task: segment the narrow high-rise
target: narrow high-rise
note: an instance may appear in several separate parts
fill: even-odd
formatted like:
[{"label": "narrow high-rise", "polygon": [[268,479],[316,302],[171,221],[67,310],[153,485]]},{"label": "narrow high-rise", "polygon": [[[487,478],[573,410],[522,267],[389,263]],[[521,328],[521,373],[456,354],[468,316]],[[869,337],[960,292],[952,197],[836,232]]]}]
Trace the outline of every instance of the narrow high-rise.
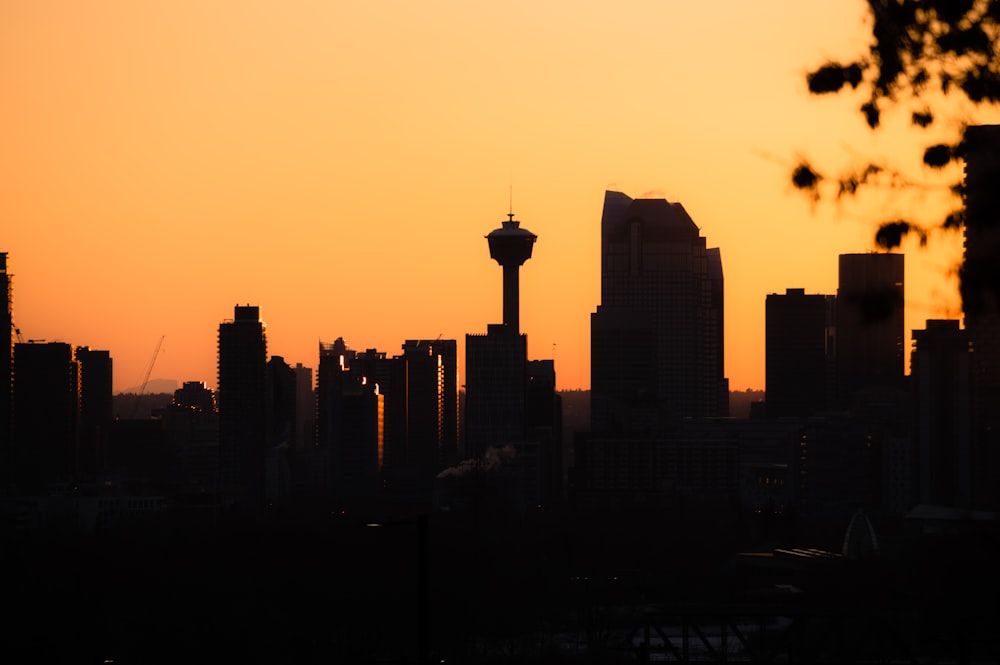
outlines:
[{"label": "narrow high-rise", "polygon": [[10,475],[12,447],[11,443],[12,387],[12,364],[14,327],[12,309],[12,300],[11,277],[7,269],[7,252],[0,252],[0,296],[4,299],[0,314],[0,375],[0,461],[2,485],[6,485]]},{"label": "narrow high-rise", "polygon": [[970,363],[971,430],[973,462],[972,507],[1000,511],[1000,485],[996,481],[1000,471],[1000,376],[1000,185],[1000,125],[979,125],[967,127],[964,138],[965,154],[964,194],[965,198],[964,255],[960,271],[960,290],[963,304],[964,322],[972,352]]},{"label": "narrow high-rise", "polygon": [[591,430],[597,434],[655,435],[669,429],[679,418],[728,416],[728,382],[724,375],[724,298],[721,254],[718,248],[708,248],[700,231],[681,204],[661,199],[633,199],[620,192],[607,191],[605,197],[601,226],[601,303],[591,318]]},{"label": "narrow high-rise", "polygon": [[259,307],[236,305],[233,319],[220,324],[218,334],[218,397],[220,459],[222,487],[228,501],[258,507],[264,498],[266,483],[267,391],[267,348],[264,322],[259,319]]},{"label": "narrow high-rise", "polygon": [[113,362],[109,351],[92,349],[83,346],[75,348],[75,358],[79,366],[80,378],[79,431],[79,447],[77,459],[78,477],[80,481],[93,482],[97,480],[106,451],[113,419]]},{"label": "narrow high-rise", "polygon": [[387,367],[384,354],[376,353],[373,349],[361,354],[349,349],[341,337],[331,344],[320,343],[317,383],[318,421],[317,426],[319,447],[327,452],[330,486],[333,496],[344,502],[366,502],[376,500],[380,489],[379,476],[383,462],[385,422],[385,403],[378,378],[379,370]]}]

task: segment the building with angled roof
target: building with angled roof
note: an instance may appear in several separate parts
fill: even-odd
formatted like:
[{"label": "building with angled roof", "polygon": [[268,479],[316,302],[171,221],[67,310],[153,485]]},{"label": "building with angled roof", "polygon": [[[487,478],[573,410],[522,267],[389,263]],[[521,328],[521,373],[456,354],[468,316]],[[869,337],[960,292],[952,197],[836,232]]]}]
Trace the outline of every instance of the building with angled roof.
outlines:
[{"label": "building with angled roof", "polygon": [[593,433],[627,433],[631,435],[653,435],[665,431],[680,418],[728,416],[728,381],[724,375],[724,304],[723,275],[720,249],[707,247],[705,238],[682,205],[662,199],[633,199],[620,192],[607,191],[601,223],[601,303],[591,317],[591,424]]}]

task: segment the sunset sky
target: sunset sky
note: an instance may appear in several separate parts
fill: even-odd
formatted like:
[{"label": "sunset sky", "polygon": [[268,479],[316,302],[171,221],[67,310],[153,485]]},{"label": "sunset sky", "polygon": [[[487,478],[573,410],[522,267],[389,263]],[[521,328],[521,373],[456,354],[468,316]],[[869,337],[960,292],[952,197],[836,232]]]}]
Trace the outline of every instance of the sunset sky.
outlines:
[{"label": "sunset sky", "polygon": [[[600,213],[605,189],[681,201],[713,247],[720,247],[725,275],[726,371],[732,389],[764,388],[765,295],[798,286],[810,293],[836,293],[838,253],[870,251],[876,221],[949,208],[935,189],[910,198],[897,192],[871,193],[855,203],[813,205],[790,185],[790,172],[800,155],[836,168],[870,156],[914,165],[926,138],[906,128],[907,110],[886,114],[889,130],[872,134],[855,111],[861,96],[809,97],[804,74],[825,60],[854,57],[869,43],[862,0],[539,2],[288,0],[1,0],[0,5],[0,244],[14,276],[14,318],[25,339],[58,340],[112,351],[116,391],[140,384],[160,337],[164,341],[151,376],[216,384],[217,329],[238,304],[257,304],[267,325],[269,353],[316,368],[319,342],[343,337],[350,347],[398,353],[406,338],[459,339],[501,320],[501,268],[489,258],[485,236],[512,212],[538,238],[533,257],[521,270],[521,322],[531,359],[554,358],[559,389],[589,388],[590,316],[600,299]],[[906,243],[906,333],[930,319],[959,315],[956,282],[947,275],[960,256],[960,237],[935,237],[926,251]],[[997,122],[1000,116],[980,114],[977,122]]]}]

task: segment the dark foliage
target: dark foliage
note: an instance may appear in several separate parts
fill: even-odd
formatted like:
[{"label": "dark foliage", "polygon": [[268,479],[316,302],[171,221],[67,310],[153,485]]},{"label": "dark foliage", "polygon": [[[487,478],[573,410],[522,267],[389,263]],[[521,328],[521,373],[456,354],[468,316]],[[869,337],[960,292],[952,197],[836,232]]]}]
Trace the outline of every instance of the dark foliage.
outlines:
[{"label": "dark foliage", "polygon": [[1000,61],[997,56],[997,40],[1000,29],[1000,3],[995,0],[868,0],[872,19],[872,42],[869,52],[855,63],[870,83],[873,103],[881,101],[894,102],[907,93],[917,97],[928,89],[937,88],[946,94],[953,92],[952,83],[957,83],[973,102],[1000,101],[1000,88],[997,84],[1000,73]]},{"label": "dark foliage", "polygon": [[900,246],[903,238],[912,230],[912,225],[908,222],[900,220],[886,222],[880,225],[876,233],[875,241],[878,246],[888,251]]},{"label": "dark foliage", "polygon": [[809,164],[803,162],[798,165],[793,172],[792,177],[793,185],[797,188],[807,190],[814,190],[818,184],[821,176],[813,170]]},{"label": "dark foliage", "polygon": [[961,229],[964,223],[964,210],[955,210],[947,216],[941,226],[943,229],[950,230],[956,230]]},{"label": "dark foliage", "polygon": [[846,66],[832,62],[824,65],[815,71],[807,75],[807,81],[811,94],[821,94],[838,92],[846,85],[856,88],[862,81],[862,70],[860,64],[854,63]]},{"label": "dark foliage", "polygon": [[839,198],[846,195],[853,195],[857,193],[859,187],[867,183],[873,178],[883,172],[883,168],[876,164],[870,163],[860,170],[856,172],[849,172],[843,175],[838,181],[839,188],[837,196]]},{"label": "dark foliage", "polygon": [[865,118],[866,122],[870,128],[874,129],[878,128],[880,121],[880,110],[874,101],[865,103],[861,107],[861,111]]},{"label": "dark foliage", "polygon": [[[874,130],[881,126],[884,111],[892,106],[913,104],[909,119],[915,128],[928,128],[938,116],[928,105],[928,94],[960,95],[976,104],[1000,103],[1000,0],[868,0],[872,34],[868,50],[852,62],[826,62],[805,76],[811,94],[841,93],[847,86],[867,90],[867,99],[859,109],[867,125]],[[954,144],[940,143],[927,147],[922,158],[923,164],[938,170],[963,157],[959,135]],[[880,225],[876,234],[876,244],[886,249],[897,247],[903,237],[921,228],[912,222],[898,221]],[[830,180],[838,183],[836,198],[856,194],[861,186],[875,184],[870,166]],[[822,171],[802,161],[793,171],[793,182],[799,189],[808,190],[814,200],[819,198],[818,185],[823,178]],[[962,215],[951,214],[940,228],[947,230],[961,229]],[[953,195],[962,196],[961,184],[952,186]],[[918,236],[922,244],[927,241],[927,233],[921,230]]]},{"label": "dark foliage", "polygon": [[913,112],[912,117],[912,124],[924,128],[928,127],[933,121],[933,114],[929,111],[919,111],[917,112]]},{"label": "dark foliage", "polygon": [[952,159],[954,154],[952,146],[944,144],[937,144],[927,148],[924,153],[923,160],[926,165],[933,168],[942,168],[948,164]]}]

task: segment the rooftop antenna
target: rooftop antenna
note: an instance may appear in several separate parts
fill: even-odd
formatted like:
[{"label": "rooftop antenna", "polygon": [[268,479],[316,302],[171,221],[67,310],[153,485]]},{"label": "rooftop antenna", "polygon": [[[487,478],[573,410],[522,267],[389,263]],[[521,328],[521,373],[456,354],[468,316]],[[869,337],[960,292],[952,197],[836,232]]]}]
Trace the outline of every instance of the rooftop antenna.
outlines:
[{"label": "rooftop antenna", "polygon": [[514,216],[512,210],[512,174],[509,180],[509,209],[508,216],[510,221],[513,221]]}]

